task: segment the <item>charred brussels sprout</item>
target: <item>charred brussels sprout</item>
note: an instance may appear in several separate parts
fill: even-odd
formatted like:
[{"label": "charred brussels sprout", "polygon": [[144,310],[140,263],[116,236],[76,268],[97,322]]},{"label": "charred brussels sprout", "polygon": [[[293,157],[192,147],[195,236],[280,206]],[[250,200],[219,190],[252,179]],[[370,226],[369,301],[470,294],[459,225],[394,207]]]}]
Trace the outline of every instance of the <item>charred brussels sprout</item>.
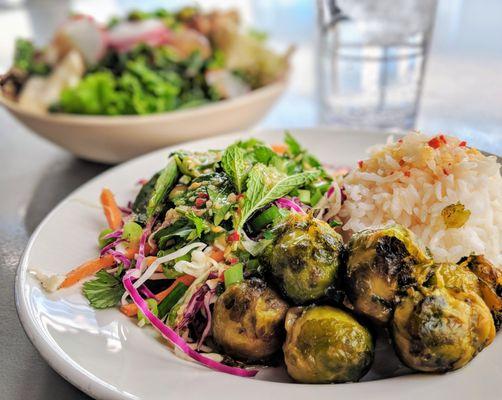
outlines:
[{"label": "charred brussels sprout", "polygon": [[451,263],[435,263],[427,265],[417,266],[414,273],[418,286],[427,288],[442,287],[459,291],[468,292],[473,292],[481,296],[481,294],[478,277],[466,267],[462,265]]},{"label": "charred brussels sprout", "polygon": [[338,274],[343,247],[343,241],[340,235],[326,223],[309,215],[289,214],[274,230],[276,235],[274,241],[264,252],[263,263],[268,266],[270,272],[286,296],[297,305],[305,304],[321,298],[326,294],[326,290],[334,284]]},{"label": "charred brussels sprout", "polygon": [[394,225],[380,229],[370,229],[354,234],[349,242],[347,263],[345,278],[347,294],[356,311],[367,316],[380,323],[388,322],[395,304],[397,294],[403,289],[411,285],[415,280],[413,273],[416,266],[432,262],[429,255],[420,247],[411,231],[399,225]]},{"label": "charred brussels sprout", "polygon": [[369,331],[346,312],[329,306],[318,306],[314,307],[290,309],[286,317],[286,324],[287,337],[283,347],[285,361],[289,375],[297,381],[307,383],[325,383],[355,381],[359,380],[369,369],[373,359],[374,351],[373,341]]},{"label": "charred brussels sprout", "polygon": [[492,264],[482,255],[472,255],[461,260],[459,264],[460,265],[470,269],[479,279],[479,288],[481,296],[491,311],[493,316],[496,328],[499,330],[502,324],[502,271]]},{"label": "charred brussels sprout", "polygon": [[392,334],[397,353],[405,364],[413,369],[426,372],[445,372],[461,368],[474,358],[477,353],[492,342],[495,334],[495,327],[489,310],[481,298],[474,292],[470,291],[466,292],[444,287],[430,290],[418,290],[410,289],[411,293],[402,300],[395,310],[391,326]]},{"label": "charred brussels sprout", "polygon": [[225,353],[240,360],[249,361],[263,360],[271,356],[280,349],[284,334],[283,323],[288,306],[282,299],[261,280],[254,278],[231,285],[218,299],[215,304],[213,314],[213,338],[221,346]]}]

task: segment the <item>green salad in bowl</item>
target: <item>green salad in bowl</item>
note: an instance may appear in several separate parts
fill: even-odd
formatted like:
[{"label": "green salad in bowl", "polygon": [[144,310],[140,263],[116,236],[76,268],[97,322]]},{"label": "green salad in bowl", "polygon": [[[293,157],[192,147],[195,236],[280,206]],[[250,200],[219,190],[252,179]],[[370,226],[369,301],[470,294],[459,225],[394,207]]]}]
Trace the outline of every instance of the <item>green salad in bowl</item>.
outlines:
[{"label": "green salad in bowl", "polygon": [[289,52],[280,55],[266,47],[266,35],[253,31],[244,32],[238,12],[232,10],[204,12],[192,6],[173,12],[162,9],[152,12],[133,11],[123,18],[114,18],[104,25],[85,15],[73,15],[56,30],[50,44],[39,49],[31,41],[19,39],[16,44],[13,66],[0,79],[0,84],[3,97],[16,103],[25,110],[40,112],[111,116],[122,115],[143,115],[189,108],[226,99],[235,98],[277,81],[286,74]]}]

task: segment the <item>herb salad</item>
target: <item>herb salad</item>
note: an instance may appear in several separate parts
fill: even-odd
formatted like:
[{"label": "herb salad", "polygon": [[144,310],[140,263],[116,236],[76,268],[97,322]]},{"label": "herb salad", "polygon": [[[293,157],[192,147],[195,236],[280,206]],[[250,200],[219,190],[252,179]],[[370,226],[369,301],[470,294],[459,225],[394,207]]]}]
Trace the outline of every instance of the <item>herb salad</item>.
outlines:
[{"label": "herb salad", "polygon": [[13,65],[7,73],[0,77],[0,85],[3,96],[17,102],[22,106],[33,111],[94,115],[141,115],[187,108],[240,96],[276,81],[286,73],[288,55],[278,55],[266,46],[266,35],[243,29],[239,15],[235,10],[205,12],[193,7],[186,7],[176,11],[161,9],[151,12],[133,11],[123,18],[114,18],[104,25],[85,15],[72,15],[56,31],[48,46],[38,47],[28,40],[19,39],[16,43]]},{"label": "herb salad", "polygon": [[[232,285],[249,281],[255,292],[275,303],[285,312],[287,306],[273,291],[257,281],[263,274],[260,256],[273,239],[275,226],[290,214],[305,215],[323,199],[327,198],[333,180],[316,158],[305,150],[290,134],[286,133],[285,144],[270,146],[256,139],[241,140],[222,150],[195,152],[180,150],[172,153],[163,169],[144,181],[135,199],[126,207],[119,207],[111,191],[103,188],[101,202],[109,226],[98,235],[100,256],[83,264],[59,279],[54,288],[67,288],[86,278],[93,277],[83,283],[82,291],[92,307],[100,309],[118,306],[122,313],[137,320],[139,326],[151,324],[178,349],[197,361],[217,370],[245,376],[253,376],[257,370],[242,368],[242,358],[214,341],[211,315],[216,301]],[[250,360],[263,362],[270,354],[264,353]]]}]

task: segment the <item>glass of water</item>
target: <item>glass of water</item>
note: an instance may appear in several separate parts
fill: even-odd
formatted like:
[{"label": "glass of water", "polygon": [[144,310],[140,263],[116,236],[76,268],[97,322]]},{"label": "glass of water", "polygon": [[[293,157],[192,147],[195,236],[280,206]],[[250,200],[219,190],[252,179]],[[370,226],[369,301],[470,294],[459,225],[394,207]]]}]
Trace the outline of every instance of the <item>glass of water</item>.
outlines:
[{"label": "glass of water", "polygon": [[318,90],[320,105],[320,118],[322,123],[354,127],[365,127],[381,129],[408,129],[413,127],[418,109],[429,45],[431,39],[437,0],[317,0],[319,25]]}]

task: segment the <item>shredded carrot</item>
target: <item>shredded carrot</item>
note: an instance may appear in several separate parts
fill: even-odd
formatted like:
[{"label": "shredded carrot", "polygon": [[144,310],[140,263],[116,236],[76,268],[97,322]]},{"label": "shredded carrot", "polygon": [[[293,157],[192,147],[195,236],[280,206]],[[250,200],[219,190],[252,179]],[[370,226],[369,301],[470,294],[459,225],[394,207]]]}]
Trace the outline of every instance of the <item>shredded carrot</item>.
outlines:
[{"label": "shredded carrot", "polygon": [[140,248],[136,245],[132,245],[127,248],[124,253],[127,258],[129,259],[133,259],[136,253],[138,253],[139,249]]},{"label": "shredded carrot", "polygon": [[211,258],[217,262],[220,262],[224,260],[224,252],[221,250],[215,247],[213,247],[209,255]]},{"label": "shredded carrot", "polygon": [[287,148],[285,145],[281,144],[275,144],[271,145],[272,150],[276,153],[280,155],[284,154],[287,150]]},{"label": "shredded carrot", "polygon": [[104,188],[101,193],[100,198],[104,213],[107,220],[110,228],[115,230],[120,228],[122,225],[122,215],[120,210],[117,204],[114,196],[112,192],[108,189]]},{"label": "shredded carrot", "polygon": [[[160,302],[170,294],[178,284],[178,283],[182,283],[186,285],[186,286],[190,286],[195,279],[195,277],[188,275],[183,275],[179,277],[166,289],[162,291],[155,295],[156,301]],[[120,307],[120,311],[127,316],[130,317],[136,316],[138,311],[137,307],[135,303],[129,303],[131,304],[124,305]]]},{"label": "shredded carrot", "polygon": [[60,288],[65,288],[73,285],[83,279],[87,277],[95,274],[102,269],[111,267],[115,262],[113,256],[109,255],[105,255],[102,257],[85,262],[68,273],[65,279],[60,286]]}]

